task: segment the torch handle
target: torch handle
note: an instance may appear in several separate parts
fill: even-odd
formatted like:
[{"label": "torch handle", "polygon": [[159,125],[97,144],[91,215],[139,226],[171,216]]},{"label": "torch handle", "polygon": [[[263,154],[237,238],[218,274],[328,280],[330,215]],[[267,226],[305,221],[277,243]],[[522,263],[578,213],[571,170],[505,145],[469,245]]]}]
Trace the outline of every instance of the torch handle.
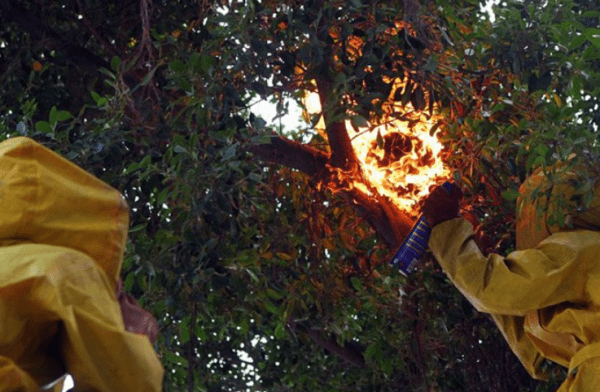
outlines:
[{"label": "torch handle", "polygon": [[[410,274],[427,249],[429,239],[431,232],[431,227],[422,214],[413,226],[395,254],[389,266],[398,267],[400,272],[406,276]],[[452,183],[448,182],[444,182],[442,186],[446,191],[451,192],[453,187]]]}]

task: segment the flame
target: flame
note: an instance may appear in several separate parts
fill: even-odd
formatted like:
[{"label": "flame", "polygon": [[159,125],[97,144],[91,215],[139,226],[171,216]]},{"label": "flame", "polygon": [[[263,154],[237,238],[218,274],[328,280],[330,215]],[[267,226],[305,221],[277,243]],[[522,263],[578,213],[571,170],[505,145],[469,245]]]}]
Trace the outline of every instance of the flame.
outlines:
[{"label": "flame", "polygon": [[363,129],[355,130],[349,121],[346,123],[356,155],[361,163],[363,174],[370,186],[376,189],[377,193],[390,198],[398,208],[414,216],[418,213],[416,205],[430,193],[431,185],[442,182],[451,175],[441,158],[443,147],[437,137],[437,132],[430,136],[430,131],[436,121],[421,114],[418,122],[411,129],[406,122],[395,120],[388,124],[378,126],[371,130]]},{"label": "flame", "polygon": [[[390,110],[410,118],[410,123],[388,116],[380,121],[383,125],[355,129],[350,120],[346,120],[346,126],[363,173],[362,179],[352,179],[352,185],[371,197],[375,192],[391,199],[398,208],[414,217],[418,215],[418,205],[430,192],[432,185],[439,184],[450,177],[450,171],[443,162],[442,155],[443,146],[438,138],[438,131],[431,133],[431,131],[440,118],[434,115],[429,117],[413,110],[412,105],[409,103],[402,108],[397,105],[391,105]],[[305,107],[308,113],[320,113],[321,109],[317,93],[305,93]],[[316,127],[318,133],[323,133],[324,125],[322,117]]]}]

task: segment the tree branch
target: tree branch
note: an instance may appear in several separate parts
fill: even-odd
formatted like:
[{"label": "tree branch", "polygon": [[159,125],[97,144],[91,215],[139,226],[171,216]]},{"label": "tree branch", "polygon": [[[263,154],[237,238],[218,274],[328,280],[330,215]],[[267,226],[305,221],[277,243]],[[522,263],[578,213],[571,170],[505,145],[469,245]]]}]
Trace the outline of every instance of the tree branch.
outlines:
[{"label": "tree branch", "polygon": [[81,0],[77,0],[78,8],[79,6],[79,11],[82,17],[83,22],[86,27],[99,43],[103,46],[110,52],[114,55],[119,56],[119,53],[113,45],[112,45],[99,34],[93,26],[86,14],[84,8],[81,3]]},{"label": "tree branch", "polygon": [[[392,248],[398,247],[410,229],[414,220],[395,206],[390,199],[377,194],[373,196],[368,195],[356,189],[342,191],[344,196],[359,213],[375,230],[386,242]],[[311,176],[315,176],[322,172],[330,161],[328,155],[322,151],[307,145],[274,135],[270,143],[250,146],[249,150],[262,160],[282,165],[296,169]]]},{"label": "tree branch", "polygon": [[274,163],[279,164],[296,169],[311,176],[315,175],[324,169],[325,165],[328,161],[328,155],[324,152],[310,146],[281,137],[273,135],[269,144],[264,144],[252,145],[248,150],[262,159]]},{"label": "tree branch", "polygon": [[3,4],[3,15],[6,19],[5,20],[14,22],[21,30],[30,34],[32,38],[40,40],[46,37],[50,39],[56,43],[56,48],[66,54],[69,59],[78,65],[96,69],[101,67],[110,68],[110,64],[101,57],[83,47],[73,44],[73,42],[52,29],[45,24],[17,2],[16,0],[8,1]]},{"label": "tree branch", "polygon": [[307,328],[301,328],[306,335],[310,337],[316,344],[330,352],[332,354],[337,356],[350,364],[360,367],[364,367],[365,363],[362,351],[361,349],[349,342],[346,342],[343,347],[338,344],[336,338],[333,336],[326,337],[318,330]]},{"label": "tree branch", "polygon": [[398,209],[391,200],[383,196],[379,195],[372,197],[356,189],[347,192],[349,197],[353,199],[353,206],[363,218],[368,221],[375,230],[386,242],[390,248],[394,249],[398,247],[410,230],[414,222],[412,218]]},{"label": "tree branch", "polygon": [[[334,167],[338,167],[345,171],[360,171],[360,167],[344,122],[338,121],[332,121],[330,114],[323,109],[322,113],[325,124],[326,131],[331,152],[330,164]],[[332,96],[331,86],[330,82],[319,78],[316,82],[322,109],[326,107],[328,98]]]}]

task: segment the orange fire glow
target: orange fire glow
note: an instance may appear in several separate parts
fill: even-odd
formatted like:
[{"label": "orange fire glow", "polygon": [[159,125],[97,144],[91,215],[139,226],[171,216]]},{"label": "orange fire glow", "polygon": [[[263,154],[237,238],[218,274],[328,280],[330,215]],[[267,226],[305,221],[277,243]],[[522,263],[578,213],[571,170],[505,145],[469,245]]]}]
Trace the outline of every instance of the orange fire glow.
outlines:
[{"label": "orange fire glow", "polygon": [[[428,117],[424,114],[415,112],[409,102],[404,108],[393,107],[394,112],[401,111],[413,120],[412,128],[408,122],[395,119],[378,126],[355,129],[350,120],[345,121],[356,154],[361,164],[363,175],[362,181],[355,179],[352,185],[370,196],[374,191],[391,199],[397,207],[414,217],[418,215],[418,203],[429,194],[431,185],[439,184],[450,177],[450,171],[441,159],[443,147],[437,136],[437,132],[430,134],[431,129],[439,119],[435,115]],[[305,106],[310,114],[322,112],[317,93],[306,93]],[[315,129],[324,136],[324,123],[322,117]]]}]

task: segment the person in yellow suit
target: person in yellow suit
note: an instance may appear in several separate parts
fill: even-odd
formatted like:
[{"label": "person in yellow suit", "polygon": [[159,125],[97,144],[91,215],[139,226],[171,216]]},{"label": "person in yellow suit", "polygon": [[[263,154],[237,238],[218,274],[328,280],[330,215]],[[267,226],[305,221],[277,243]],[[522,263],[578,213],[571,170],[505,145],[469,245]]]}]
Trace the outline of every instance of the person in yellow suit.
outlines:
[{"label": "person in yellow suit", "polygon": [[15,137],[0,143],[0,392],[19,391],[61,390],[53,382],[68,372],[73,377],[75,391],[128,392],[149,392],[162,390],[163,369],[151,343],[157,336],[156,322],[149,313],[140,308],[132,297],[122,291],[119,277],[128,231],[129,216],[127,203],[119,192],[42,145],[26,137]]},{"label": "person in yellow suit", "polygon": [[[474,240],[472,225],[459,215],[459,201],[462,196],[460,190],[449,193],[440,187],[436,188],[423,205],[423,214],[433,228],[429,242],[430,250],[449,278],[478,311],[490,314],[514,352],[532,377],[543,380],[546,376],[539,367],[544,358],[568,367],[568,377],[559,388],[560,392],[584,392],[600,390],[600,196],[596,196],[586,211],[564,217],[572,220],[573,227],[567,228],[549,224],[549,216],[554,213],[560,200],[569,200],[574,193],[567,180],[553,186],[550,197],[531,200],[531,193],[546,181],[545,175],[539,170],[520,187],[516,233],[516,250],[505,257],[497,254],[483,255]],[[538,208],[545,213],[538,219]],[[573,174],[566,172],[564,179]]]}]

